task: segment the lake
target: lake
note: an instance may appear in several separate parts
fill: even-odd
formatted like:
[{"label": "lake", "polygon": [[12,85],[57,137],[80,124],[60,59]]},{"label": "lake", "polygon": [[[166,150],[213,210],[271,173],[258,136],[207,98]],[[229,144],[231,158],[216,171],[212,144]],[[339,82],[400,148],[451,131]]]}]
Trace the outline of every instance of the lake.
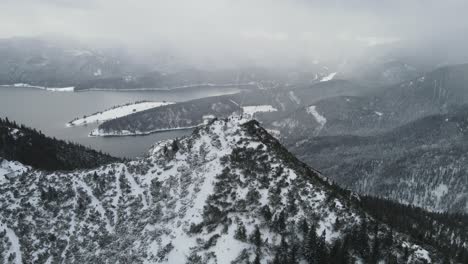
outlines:
[{"label": "lake", "polygon": [[70,92],[51,92],[32,88],[0,87],[0,117],[9,119],[41,131],[48,136],[75,142],[110,154],[114,156],[132,158],[145,155],[148,149],[157,141],[179,137],[189,134],[192,130],[180,130],[156,133],[145,136],[115,137],[88,137],[89,132],[98,125],[94,124],[81,127],[66,127],[66,123],[74,118],[104,110],[116,105],[120,105],[142,100],[155,101],[169,101],[178,102],[211,96],[235,93],[241,90],[236,88],[216,87],[211,87],[173,91],[137,91],[133,92],[105,91]]}]

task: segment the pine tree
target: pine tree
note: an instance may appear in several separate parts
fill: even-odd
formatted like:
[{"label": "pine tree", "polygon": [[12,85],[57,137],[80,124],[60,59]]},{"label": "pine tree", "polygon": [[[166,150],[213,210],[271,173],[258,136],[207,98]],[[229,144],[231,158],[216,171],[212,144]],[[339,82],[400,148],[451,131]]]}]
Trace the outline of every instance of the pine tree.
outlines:
[{"label": "pine tree", "polygon": [[311,226],[311,227],[308,234],[306,239],[303,244],[304,244],[304,250],[303,248],[304,258],[311,264],[316,263],[317,257],[317,238],[316,231],[314,226]]},{"label": "pine tree", "polygon": [[375,236],[373,243],[371,256],[370,261],[370,263],[378,263],[378,262],[380,258],[380,244],[378,236]]},{"label": "pine tree", "polygon": [[326,231],[324,230],[321,236],[318,238],[317,243],[317,248],[316,252],[317,256],[317,263],[327,263],[328,255],[328,253],[326,245]]},{"label": "pine tree", "polygon": [[280,245],[277,250],[279,257],[280,263],[288,263],[289,244],[287,242],[285,236],[282,236],[281,240]]},{"label": "pine tree", "polygon": [[304,240],[306,240],[306,238],[308,234],[309,230],[309,226],[306,219],[302,219],[299,224],[299,229],[300,229]]},{"label": "pine tree", "polygon": [[246,234],[246,230],[244,225],[241,221],[238,225],[237,229],[234,236],[237,240],[244,241],[246,241],[247,236]]},{"label": "pine tree", "polygon": [[177,139],[176,139],[172,141],[172,145],[171,147],[173,152],[175,153],[179,150],[178,141]]},{"label": "pine tree", "polygon": [[257,249],[261,248],[262,244],[262,239],[260,230],[257,224],[255,228],[255,229],[250,238],[250,240],[257,248]]},{"label": "pine tree", "polygon": [[290,250],[288,256],[288,262],[286,263],[293,264],[297,264],[299,260],[299,255],[298,257],[299,249],[298,251],[299,247],[296,241],[291,241],[290,244]]},{"label": "pine tree", "polygon": [[273,229],[279,233],[283,233],[284,232],[286,228],[285,215],[284,211],[281,211],[275,218],[275,219],[273,223]]},{"label": "pine tree", "polygon": [[254,260],[253,264],[261,264],[260,260],[261,260],[260,254],[257,252]]},{"label": "pine tree", "polygon": [[261,213],[263,217],[264,217],[267,222],[271,221],[272,215],[271,211],[268,205],[264,205],[261,209]]}]

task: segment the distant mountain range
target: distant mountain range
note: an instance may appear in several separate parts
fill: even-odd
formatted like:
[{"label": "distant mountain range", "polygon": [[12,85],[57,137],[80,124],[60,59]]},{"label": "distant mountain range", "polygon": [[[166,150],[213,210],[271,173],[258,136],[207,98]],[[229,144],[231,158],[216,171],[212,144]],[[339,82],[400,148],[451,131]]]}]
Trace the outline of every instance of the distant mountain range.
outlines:
[{"label": "distant mountain range", "polygon": [[266,88],[297,84],[308,84],[318,82],[333,72],[324,65],[318,64],[309,65],[307,69],[291,70],[281,70],[256,67],[236,67],[228,69],[201,69],[188,65],[164,67],[164,64],[172,64],[165,58],[156,56],[143,59],[123,49],[96,49],[70,41],[56,41],[38,38],[12,38],[10,39],[0,39],[0,85],[26,84],[30,86],[56,88],[67,87],[74,87],[75,91],[92,90],[126,90],[195,88],[209,86],[219,87]]},{"label": "distant mountain range", "polygon": [[[271,127],[280,130],[283,137],[292,140],[298,140],[309,136],[324,135],[371,135],[389,130],[429,115],[448,112],[450,107],[468,103],[468,64],[444,67],[409,81],[393,86],[387,87],[359,96],[344,96],[332,97],[317,101],[310,105],[300,108],[283,118],[277,119],[272,122]],[[325,123],[317,121],[317,115],[323,116]],[[311,114],[310,107],[314,108],[316,115]]]}]

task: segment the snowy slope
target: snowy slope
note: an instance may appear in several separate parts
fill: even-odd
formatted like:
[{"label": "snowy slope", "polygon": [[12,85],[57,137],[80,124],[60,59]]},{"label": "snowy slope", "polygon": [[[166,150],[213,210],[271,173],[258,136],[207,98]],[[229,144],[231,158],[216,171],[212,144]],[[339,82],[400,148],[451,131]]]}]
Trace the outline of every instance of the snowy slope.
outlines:
[{"label": "snowy slope", "polygon": [[[374,226],[376,222],[358,207],[354,199],[328,183],[316,172],[300,162],[254,121],[243,124],[238,116],[225,120],[217,120],[206,126],[196,129],[192,136],[175,141],[170,140],[157,143],[146,158],[124,163],[117,163],[90,170],[48,173],[33,171],[11,175],[8,180],[0,184],[0,227],[8,232],[7,239],[0,240],[1,258],[11,258],[16,262],[67,263],[244,263],[258,259],[261,264],[275,259],[283,264],[296,247],[297,259],[304,263],[311,258],[319,259],[321,255],[307,251],[305,236],[313,238],[324,253],[342,239],[351,239],[362,230],[367,231],[366,226]],[[390,244],[383,248],[382,261],[386,255],[401,259],[406,251],[414,264],[430,257],[437,260],[438,256],[433,250],[415,244],[413,239],[394,232]],[[363,246],[389,234],[389,228],[380,223],[371,236],[366,236]],[[361,259],[359,242],[355,241],[349,248],[349,256],[357,260]]]},{"label": "snowy slope", "polygon": [[146,110],[153,108],[171,104],[175,104],[172,102],[136,102],[138,103],[129,104],[115,107],[111,109],[100,112],[87,116],[83,118],[75,119],[67,123],[67,126],[76,126],[88,124],[93,123],[97,123],[117,118],[129,115],[138,112]]},{"label": "snowy slope", "polygon": [[243,106],[242,108],[243,114],[247,116],[248,117],[254,117],[255,114],[261,112],[274,112],[278,111],[277,109],[270,105],[258,105],[256,106]]}]

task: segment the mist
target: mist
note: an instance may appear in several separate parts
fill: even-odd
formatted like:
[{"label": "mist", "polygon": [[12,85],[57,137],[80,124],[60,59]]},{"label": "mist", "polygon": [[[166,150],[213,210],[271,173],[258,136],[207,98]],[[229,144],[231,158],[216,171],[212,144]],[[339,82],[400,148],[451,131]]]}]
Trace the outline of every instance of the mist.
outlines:
[{"label": "mist", "polygon": [[458,19],[468,12],[468,2],[461,0],[407,0],[385,1],[357,0],[314,1],[296,0],[285,1],[275,0],[204,0],[200,1],[180,0],[165,1],[159,0],[85,0],[81,1],[61,0],[2,0],[0,12],[0,38],[38,36],[61,37],[100,47],[122,47],[143,56],[150,53],[171,54],[189,63],[200,65],[214,65],[227,67],[242,65],[266,65],[282,67],[317,61],[337,62],[364,54],[370,50],[397,50],[403,54],[420,54],[427,57],[437,56],[439,62],[463,62],[467,54],[464,47],[468,42],[464,33],[468,28],[465,22]]}]

